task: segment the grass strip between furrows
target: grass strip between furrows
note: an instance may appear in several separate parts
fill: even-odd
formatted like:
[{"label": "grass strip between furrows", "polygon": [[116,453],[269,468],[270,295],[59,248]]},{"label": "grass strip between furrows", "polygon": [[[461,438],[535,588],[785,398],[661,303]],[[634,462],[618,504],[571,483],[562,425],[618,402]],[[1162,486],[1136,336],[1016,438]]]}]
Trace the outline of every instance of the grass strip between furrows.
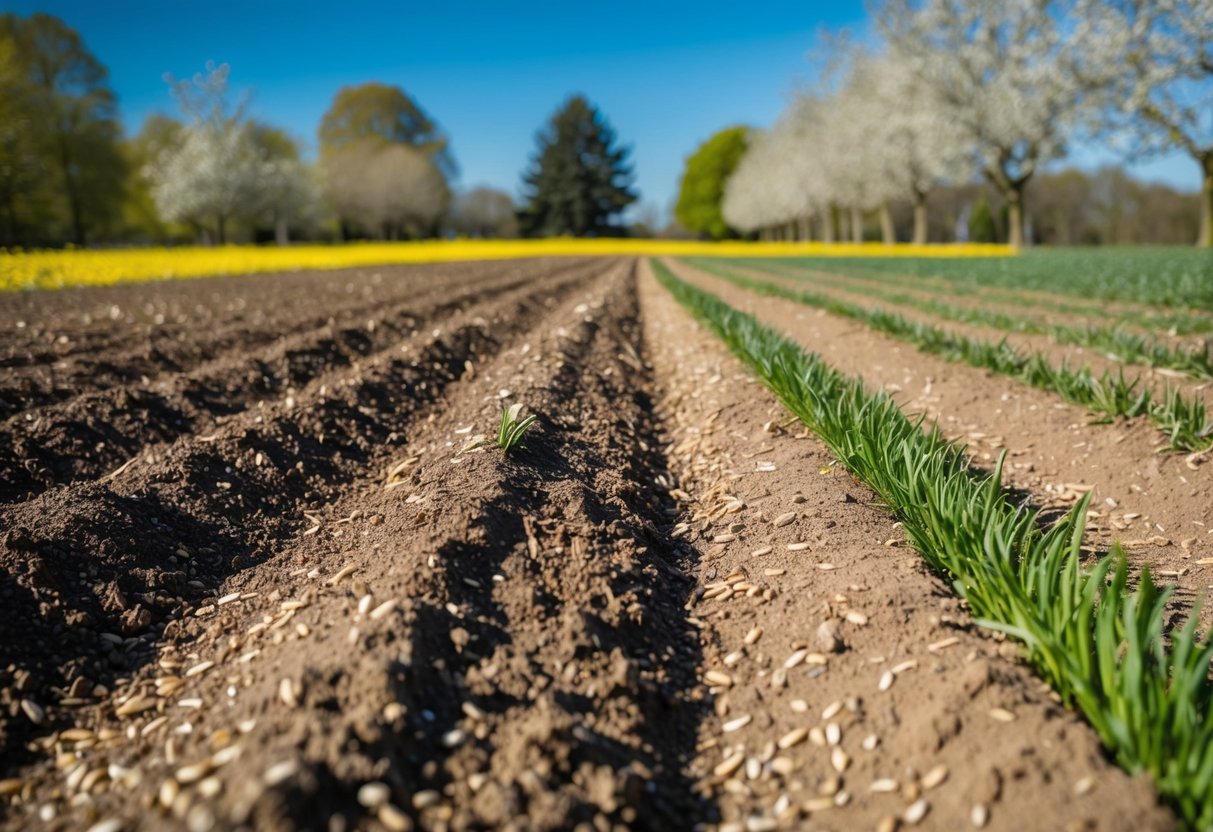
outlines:
[{"label": "grass strip between furrows", "polygon": [[[1170,346],[1147,335],[1129,332],[1119,326],[1092,325],[1076,326],[1043,323],[1031,318],[990,309],[964,307],[893,290],[888,286],[856,285],[853,279],[821,275],[792,275],[755,264],[761,270],[827,288],[861,293],[897,306],[909,307],[943,319],[1030,335],[1046,335],[1058,343],[1085,346],[1098,350],[1120,362],[1170,369],[1197,379],[1213,379],[1213,354],[1201,347]],[[697,259],[690,262],[702,268],[710,263]]]},{"label": "grass strip between furrows", "polygon": [[910,343],[922,351],[938,355],[946,360],[989,370],[1036,388],[1056,393],[1068,402],[1083,406],[1104,419],[1145,416],[1167,436],[1171,449],[1183,451],[1197,451],[1213,445],[1213,423],[1202,400],[1169,386],[1157,398],[1143,384],[1140,376],[1126,380],[1123,370],[1116,374],[1106,371],[1097,377],[1088,367],[1073,368],[1064,362],[1054,367],[1041,352],[1020,352],[1003,340],[996,342],[969,338],[927,323],[912,321],[897,313],[846,302],[821,293],[793,289],[745,276],[723,267],[701,263],[697,267],[741,287],[763,295],[785,298],[864,323],[874,329]]},{"label": "grass strip between furrows", "polygon": [[909,275],[854,266],[851,261],[835,264],[822,261],[807,261],[779,258],[720,258],[727,265],[749,267],[790,277],[805,278],[829,277],[833,279],[865,281],[865,290],[873,283],[892,289],[900,288],[953,297],[963,296],[1013,305],[1023,308],[1042,308],[1048,311],[1079,317],[1093,318],[1103,321],[1110,319],[1154,331],[1164,331],[1175,336],[1213,332],[1213,317],[1175,307],[1160,307],[1138,310],[1122,306],[1110,308],[1107,303],[1089,304],[1074,302],[1068,295],[1052,294],[1046,289],[1022,291],[1007,287],[977,283],[963,283],[923,274]]},{"label": "grass strip between furrows", "polygon": [[924,433],[921,422],[908,419],[886,393],[867,391],[861,380],[840,374],[784,336],[710,294],[678,279],[662,263],[653,263],[657,279],[752,370],[808,428],[816,433],[851,472],[865,482],[897,513],[912,543],[932,567],[949,576],[979,623],[1023,641],[1029,660],[1067,703],[1082,712],[1121,766],[1132,772],[1146,770],[1191,828],[1207,829],[1213,822],[1213,691],[1207,676],[1213,645],[1198,639],[1194,615],[1182,628],[1166,633],[1168,589],[1160,589],[1144,568],[1132,593],[1125,556],[1118,546],[1089,569],[1083,567],[1081,546],[1088,498],[1045,531],[1035,511],[1012,503],[1001,487],[1001,464],[991,476],[980,476],[967,466],[964,449],[944,441],[936,426]]}]

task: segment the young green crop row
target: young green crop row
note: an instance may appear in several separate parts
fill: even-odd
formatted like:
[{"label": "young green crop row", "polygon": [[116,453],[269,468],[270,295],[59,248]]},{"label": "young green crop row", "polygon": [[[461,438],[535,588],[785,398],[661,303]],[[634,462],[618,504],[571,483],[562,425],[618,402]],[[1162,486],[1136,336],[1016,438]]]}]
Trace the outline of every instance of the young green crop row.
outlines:
[{"label": "young green crop row", "polygon": [[872,288],[907,288],[938,295],[976,297],[988,302],[1004,303],[1027,309],[1041,309],[1051,312],[1136,326],[1145,330],[1180,335],[1188,335],[1213,332],[1213,316],[1179,307],[1150,307],[1110,306],[1106,303],[1083,303],[1066,294],[1057,294],[1013,288],[999,284],[950,279],[926,273],[907,264],[907,274],[872,267],[869,260],[855,259],[830,263],[821,259],[787,258],[744,259],[730,258],[727,262],[795,278],[825,276],[862,282],[865,290]]},{"label": "young green crop row", "polygon": [[872,328],[913,344],[922,351],[938,355],[946,360],[990,370],[1034,387],[1056,393],[1069,402],[1083,406],[1102,418],[1146,416],[1166,437],[1174,450],[1195,451],[1213,445],[1213,426],[1203,401],[1172,388],[1156,399],[1139,378],[1127,379],[1122,371],[1116,374],[1107,371],[1096,377],[1088,366],[1076,369],[1065,363],[1054,367],[1042,353],[1022,353],[1003,341],[993,342],[969,338],[926,323],[911,321],[896,313],[845,302],[820,293],[793,289],[748,277],[717,265],[700,263],[699,267],[742,287],[761,294],[789,299],[865,323]]},{"label": "young green crop row", "polygon": [[[1020,256],[986,261],[958,258],[945,260],[928,255],[881,261],[874,258],[854,258],[843,265],[840,272],[862,269],[870,273],[933,277],[960,286],[969,286],[983,291],[991,287],[1035,290],[1089,300],[1117,300],[1182,310],[1195,308],[1213,312],[1213,251],[1191,247],[1109,246],[1102,247],[1064,248],[1043,247],[1026,249]],[[807,252],[800,260],[804,263],[824,264],[824,260]]]},{"label": "young green crop row", "polygon": [[[1172,347],[1146,335],[1129,332],[1118,326],[1091,325],[1083,327],[1040,323],[1035,319],[984,308],[963,307],[894,290],[886,286],[865,285],[857,288],[852,279],[822,275],[807,276],[802,273],[793,279],[844,291],[858,291],[891,304],[913,308],[940,318],[1018,333],[1047,335],[1060,344],[1072,344],[1094,348],[1122,362],[1171,369],[1197,379],[1213,379],[1213,354],[1200,347]],[[780,273],[761,264],[754,264],[762,271]]]},{"label": "young green crop row", "polygon": [[1081,711],[1121,766],[1132,772],[1147,770],[1184,820],[1195,829],[1213,825],[1213,691],[1207,677],[1213,646],[1197,638],[1195,618],[1179,629],[1166,633],[1168,590],[1160,590],[1144,569],[1131,593],[1124,555],[1117,546],[1088,570],[1080,562],[1087,498],[1046,531],[1035,511],[1011,503],[1001,486],[1002,460],[993,475],[982,475],[967,467],[965,451],[906,417],[887,394],[868,392],[861,381],[841,375],[785,337],[711,295],[680,280],[660,263],[653,263],[659,281],[753,371],[807,427],[816,433],[852,473],[869,485],[898,515],[913,545],[934,568],[949,577],[979,623],[1022,641],[1031,662],[1067,704]]}]

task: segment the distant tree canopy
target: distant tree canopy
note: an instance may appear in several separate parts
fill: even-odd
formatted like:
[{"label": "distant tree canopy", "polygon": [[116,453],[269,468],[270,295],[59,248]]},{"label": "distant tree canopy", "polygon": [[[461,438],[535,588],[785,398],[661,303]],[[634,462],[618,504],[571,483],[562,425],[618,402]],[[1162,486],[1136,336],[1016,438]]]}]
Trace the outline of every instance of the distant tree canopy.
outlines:
[{"label": "distant tree canopy", "polygon": [[431,156],[439,169],[448,180],[455,176],[457,168],[450,150],[448,138],[412,97],[399,87],[374,82],[344,88],[338,92],[320,124],[318,135],[322,155],[342,150],[353,144],[373,139],[388,143],[409,145]]},{"label": "distant tree canopy", "polygon": [[687,160],[674,215],[684,228],[713,239],[723,239],[737,234],[724,220],[721,208],[726,183],[746,151],[748,129],[740,126],[727,128],[718,132],[702,144]]},{"label": "distant tree canopy", "polygon": [[566,101],[536,138],[538,149],[523,177],[525,205],[518,215],[523,236],[601,236],[618,234],[622,230],[615,222],[620,212],[637,199],[638,195],[632,188],[633,177],[628,148],[617,146],[615,133],[601,112],[583,96],[577,94]]},{"label": "distant tree canopy", "polygon": [[519,236],[515,204],[508,193],[488,187],[479,187],[462,194],[454,201],[448,223],[449,229],[458,234],[470,237],[491,238],[511,238]]},{"label": "distant tree canopy", "polygon": [[53,16],[37,12],[26,19],[13,14],[0,14],[0,245],[57,243],[67,241],[83,245],[96,233],[103,232],[119,217],[126,166],[119,144],[121,137],[115,97],[108,84],[106,69],[85,46],[78,33]]}]

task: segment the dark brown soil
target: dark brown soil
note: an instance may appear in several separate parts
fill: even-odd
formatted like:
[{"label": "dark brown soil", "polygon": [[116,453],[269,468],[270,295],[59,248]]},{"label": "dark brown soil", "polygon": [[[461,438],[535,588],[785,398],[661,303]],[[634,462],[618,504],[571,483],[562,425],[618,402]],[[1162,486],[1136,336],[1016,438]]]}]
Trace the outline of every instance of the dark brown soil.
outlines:
[{"label": "dark brown soil", "polygon": [[[923,569],[888,515],[810,438],[632,261],[595,260],[396,268],[335,275],[263,276],[15,297],[7,312],[38,337],[12,336],[0,389],[9,391],[4,502],[0,507],[0,743],[3,828],[88,829],[673,829],[874,828],[925,811],[922,828],[961,829],[978,810],[994,829],[1164,829],[1174,825],[1148,785],[1109,764],[1089,729],[1053,701],[1004,644],[980,633],[944,584]],[[520,451],[468,447],[513,402],[540,416]],[[135,314],[116,330],[95,315],[109,307],[161,310],[181,328],[157,348],[172,361],[138,363],[160,336]],[[58,365],[52,383],[30,386],[36,369]],[[116,371],[93,378],[84,368],[109,363]],[[775,742],[800,728],[806,736],[779,749]],[[801,648],[815,655],[777,672]],[[825,645],[822,621],[838,633]]]}]

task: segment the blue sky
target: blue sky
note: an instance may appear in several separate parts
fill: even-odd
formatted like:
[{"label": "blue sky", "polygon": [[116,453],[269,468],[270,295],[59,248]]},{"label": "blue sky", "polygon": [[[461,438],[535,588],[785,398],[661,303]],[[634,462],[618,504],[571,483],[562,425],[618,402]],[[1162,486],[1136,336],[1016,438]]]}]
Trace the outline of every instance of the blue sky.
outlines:
[{"label": "blue sky", "polygon": [[[372,80],[401,85],[449,132],[464,187],[487,183],[516,195],[520,176],[534,147],[534,134],[568,93],[583,92],[602,109],[623,141],[631,146],[642,201],[666,213],[676,193],[684,157],[714,131],[729,124],[770,125],[778,115],[792,90],[815,76],[809,53],[819,27],[864,29],[863,0],[739,3],[704,0],[697,2],[604,3],[400,2],[228,2],[213,0],[189,3],[138,0],[7,2],[0,7],[23,14],[41,10],[59,16],[80,32],[89,48],[109,69],[127,131],[134,132],[150,112],[174,112],[163,73],[188,77],[210,60],[231,64],[233,87],[253,91],[252,114],[286,129],[314,148],[316,126],[340,87]],[[1198,185],[1196,164],[1179,155],[1133,167],[1134,174],[1192,190]],[[1095,148],[1079,148],[1073,158],[1084,166],[1109,157]]]}]

